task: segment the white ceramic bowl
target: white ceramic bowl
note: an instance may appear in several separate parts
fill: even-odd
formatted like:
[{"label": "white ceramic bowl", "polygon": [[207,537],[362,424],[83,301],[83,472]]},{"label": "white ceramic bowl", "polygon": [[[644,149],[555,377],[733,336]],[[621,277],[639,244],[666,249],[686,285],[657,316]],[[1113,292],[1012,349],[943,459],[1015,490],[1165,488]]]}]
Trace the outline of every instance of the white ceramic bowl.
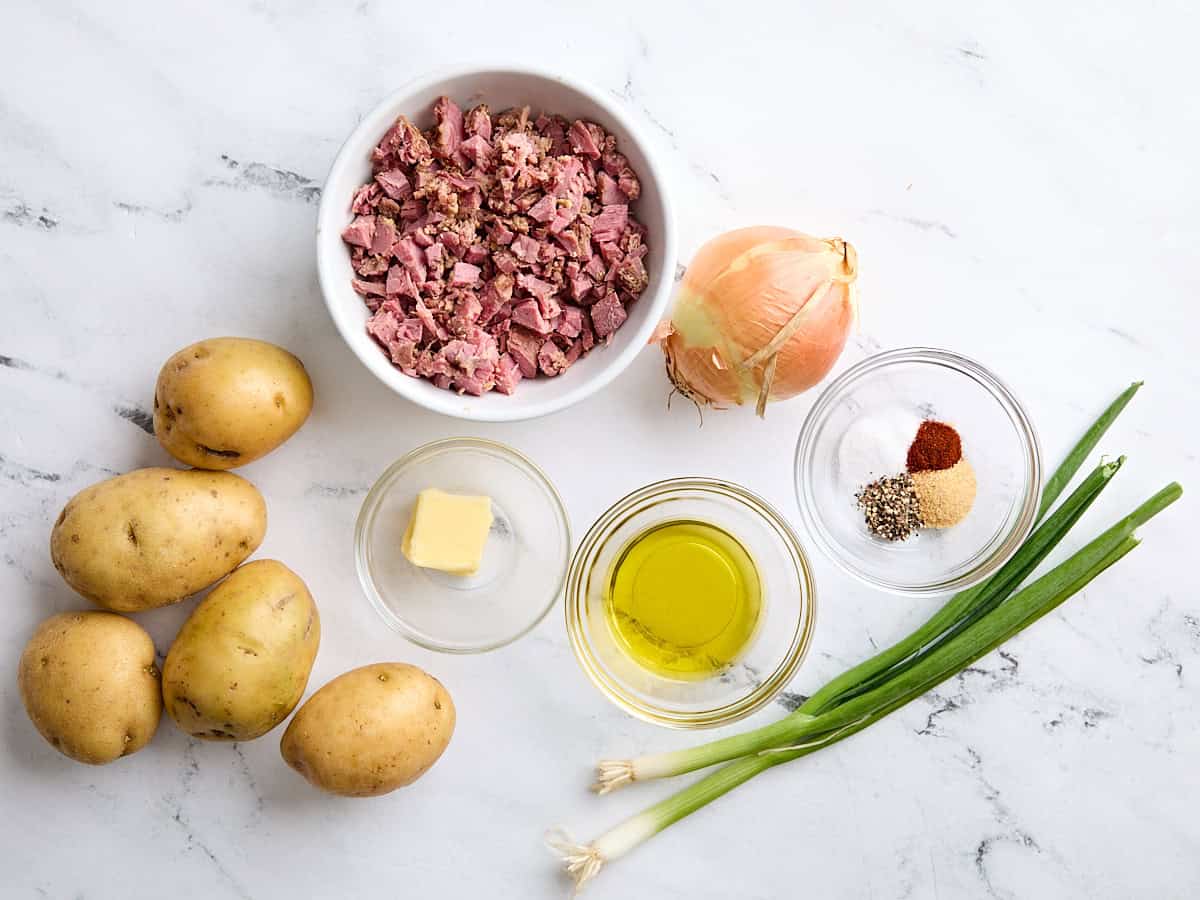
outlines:
[{"label": "white ceramic bowl", "polygon": [[[673,285],[676,255],[674,229],[663,170],[653,156],[646,137],[607,93],[544,71],[525,68],[491,67],[442,71],[419,79],[389,96],[361,120],[338,153],[324,186],[317,222],[317,257],[320,285],[336,327],[353,352],[372,373],[400,395],[431,410],[456,417],[478,421],[512,421],[536,417],[566,408],[604,387],[618,375],[645,346],[654,327],[663,316]],[[397,370],[364,328],[370,312],[353,288],[350,255],[339,234],[351,220],[350,204],[354,190],[371,178],[370,152],[399,114],[405,114],[423,129],[432,123],[431,106],[444,93],[464,108],[484,101],[494,112],[527,104],[534,110],[594,121],[616,136],[619,150],[626,155],[640,179],[643,192],[631,211],[647,228],[649,284],[608,346],[599,346],[558,377],[522,380],[512,396],[493,391],[477,398],[438,388],[426,380],[410,377]]]}]

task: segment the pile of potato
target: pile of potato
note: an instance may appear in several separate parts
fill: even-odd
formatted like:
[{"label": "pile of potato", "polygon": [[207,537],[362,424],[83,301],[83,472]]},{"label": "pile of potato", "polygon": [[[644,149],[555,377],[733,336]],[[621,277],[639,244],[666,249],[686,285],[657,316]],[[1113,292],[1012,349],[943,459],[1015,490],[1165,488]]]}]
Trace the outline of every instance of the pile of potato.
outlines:
[{"label": "pile of potato", "polygon": [[[181,730],[202,740],[247,741],[264,735],[288,718],[304,694],[321,639],[318,609],[303,579],[278,560],[244,561],[262,544],[267,524],[266,502],[252,483],[226,470],[267,455],[302,427],[312,408],[312,385],[300,360],[278,346],[250,339],[222,338],[198,342],[174,354],[161,369],[154,396],[155,434],[166,451],[194,469],[146,468],[112,478],[81,491],[67,503],[53,526],[50,544],[52,563],[74,590],[103,609],[63,613],[42,621],[20,657],[18,683],[27,714],[42,736],[65,756],[88,764],[105,764],[142,749],[155,735],[163,707]],[[282,758],[316,787],[345,796],[375,796],[411,783],[437,761],[453,734],[456,710],[442,684],[414,666],[383,662],[346,672],[316,692],[294,716],[281,741]],[[143,628],[125,615],[178,602],[220,581],[180,628],[159,674],[152,640]]]}]

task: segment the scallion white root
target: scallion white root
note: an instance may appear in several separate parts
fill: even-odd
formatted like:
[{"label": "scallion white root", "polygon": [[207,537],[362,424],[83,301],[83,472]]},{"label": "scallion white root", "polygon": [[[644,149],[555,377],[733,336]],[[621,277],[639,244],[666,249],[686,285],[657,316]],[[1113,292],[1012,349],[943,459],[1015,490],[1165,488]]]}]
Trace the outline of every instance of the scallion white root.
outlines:
[{"label": "scallion white root", "polygon": [[660,823],[657,817],[646,811],[625,821],[589,844],[579,844],[562,828],[551,829],[545,836],[545,844],[564,862],[564,871],[573,879],[575,893],[579,891],[599,873],[604,864],[618,858],[655,834],[669,823]]},{"label": "scallion white root", "polygon": [[688,765],[692,755],[687,751],[677,751],[643,756],[630,760],[600,760],[596,767],[596,780],[591,787],[592,792],[603,795],[631,783],[668,777],[691,769]]}]

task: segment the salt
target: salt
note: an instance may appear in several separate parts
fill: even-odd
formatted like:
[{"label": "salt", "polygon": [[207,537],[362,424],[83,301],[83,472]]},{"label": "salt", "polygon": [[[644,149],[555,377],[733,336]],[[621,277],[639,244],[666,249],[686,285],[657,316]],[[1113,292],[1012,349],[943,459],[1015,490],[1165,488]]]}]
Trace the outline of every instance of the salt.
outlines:
[{"label": "salt", "polygon": [[846,483],[857,487],[884,476],[894,475],[905,471],[907,452],[923,419],[912,412],[900,407],[861,416],[848,427],[839,444],[837,461],[839,477]]}]

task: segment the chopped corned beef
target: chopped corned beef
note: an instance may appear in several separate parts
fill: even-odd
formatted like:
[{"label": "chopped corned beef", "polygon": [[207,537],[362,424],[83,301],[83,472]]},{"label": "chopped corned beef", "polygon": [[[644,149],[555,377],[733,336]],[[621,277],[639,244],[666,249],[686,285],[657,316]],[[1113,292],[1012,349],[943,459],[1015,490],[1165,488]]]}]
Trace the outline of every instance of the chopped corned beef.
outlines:
[{"label": "chopped corned beef", "polygon": [[537,300],[528,300],[515,305],[512,310],[511,319],[515,323],[523,326],[538,334],[549,335],[554,329],[546,319]]},{"label": "chopped corned beef", "polygon": [[627,315],[615,292],[611,292],[591,306],[589,312],[596,335],[603,338],[614,332],[625,320]]},{"label": "chopped corned beef", "polygon": [[538,201],[528,208],[528,212],[529,216],[539,222],[545,223],[554,217],[557,210],[557,198],[550,194],[545,194]]},{"label": "chopped corned beef", "polygon": [[352,279],[352,284],[356,292],[364,296],[376,295],[384,297],[387,293],[383,282],[356,279]]},{"label": "chopped corned beef", "polygon": [[603,205],[608,205],[624,203],[626,198],[619,188],[616,180],[606,172],[600,171],[597,175],[597,184],[600,196],[600,200]]},{"label": "chopped corned beef", "polygon": [[628,206],[622,203],[603,206],[601,213],[597,216],[592,228],[592,239],[600,245],[606,242],[617,242],[628,226]]},{"label": "chopped corned beef", "polygon": [[640,256],[630,254],[617,266],[616,275],[622,287],[631,294],[638,295],[644,290],[648,283],[648,275],[641,260]]},{"label": "chopped corned beef", "polygon": [[641,184],[611,135],[594,123],[544,113],[532,117],[528,108],[506,110],[493,119],[485,104],[464,112],[446,96],[433,104],[433,127],[424,133],[401,115],[371,152],[373,179],[356,190],[351,201],[352,220],[342,232],[356,276],[352,283],[371,313],[366,330],[402,372],[466,394],[512,393],[522,378],[558,375],[624,323],[627,308],[647,286],[645,227],[629,215],[629,204],[640,196]]},{"label": "chopped corned beef", "polygon": [[529,378],[535,377],[537,373],[537,354],[543,342],[541,338],[521,327],[513,325],[510,329],[507,344],[507,351],[516,362],[522,375]]},{"label": "chopped corned beef", "polygon": [[581,120],[577,120],[571,124],[567,136],[570,146],[574,152],[593,160],[600,159],[601,155],[600,147],[596,140],[592,130],[588,128],[589,123],[585,123]]},{"label": "chopped corned beef", "polygon": [[630,201],[637,200],[640,196],[641,188],[639,179],[630,167],[626,166],[619,174],[618,179],[618,187],[622,194]]},{"label": "chopped corned beef", "polygon": [[455,262],[450,282],[450,286],[467,286],[475,284],[479,279],[481,270],[478,266],[463,262]]},{"label": "chopped corned beef", "polygon": [[433,111],[436,122],[432,144],[433,151],[439,158],[452,159],[457,155],[463,139],[463,115],[461,110],[449,97],[441,96],[434,104]]},{"label": "chopped corned beef", "polygon": [[418,299],[419,294],[409,271],[401,266],[392,266],[388,271],[385,289],[387,296],[401,295],[409,297],[414,300]]},{"label": "chopped corned beef", "polygon": [[368,183],[359,187],[352,200],[351,212],[356,215],[372,213],[379,198],[380,187],[373,183]]},{"label": "chopped corned beef", "polygon": [[358,215],[342,232],[342,240],[349,244],[370,249],[374,235],[376,218],[372,215]]},{"label": "chopped corned beef", "polygon": [[395,201],[401,202],[412,194],[412,186],[404,172],[399,169],[394,169],[383,172],[375,174],[375,180],[378,185],[388,197]]},{"label": "chopped corned beef", "polygon": [[492,139],[492,124],[488,107],[484,104],[480,104],[469,110],[464,119],[464,126],[466,133],[483,138],[486,142]]},{"label": "chopped corned beef", "polygon": [[520,260],[527,263],[536,261],[538,257],[540,247],[538,241],[526,234],[519,234],[514,239],[511,246],[513,254]]},{"label": "chopped corned beef", "polygon": [[521,371],[513,357],[506,353],[501,355],[497,364],[494,375],[495,379],[495,390],[505,394],[512,394],[516,388],[517,383],[521,380],[522,375]]},{"label": "chopped corned beef", "polygon": [[571,298],[577,301],[582,301],[589,293],[592,287],[592,280],[586,275],[582,274],[570,279],[569,284]]},{"label": "chopped corned beef", "polygon": [[392,219],[382,216],[377,216],[375,229],[370,248],[372,253],[379,254],[387,254],[391,252],[393,244],[396,239],[396,228]]},{"label": "chopped corned beef", "polygon": [[562,307],[562,315],[557,326],[558,333],[570,338],[578,337],[582,331],[583,317],[583,311],[578,307],[567,305]]},{"label": "chopped corned beef", "polygon": [[538,367],[543,374],[553,377],[564,371],[570,364],[563,351],[553,341],[547,341],[542,344],[537,356]]}]

